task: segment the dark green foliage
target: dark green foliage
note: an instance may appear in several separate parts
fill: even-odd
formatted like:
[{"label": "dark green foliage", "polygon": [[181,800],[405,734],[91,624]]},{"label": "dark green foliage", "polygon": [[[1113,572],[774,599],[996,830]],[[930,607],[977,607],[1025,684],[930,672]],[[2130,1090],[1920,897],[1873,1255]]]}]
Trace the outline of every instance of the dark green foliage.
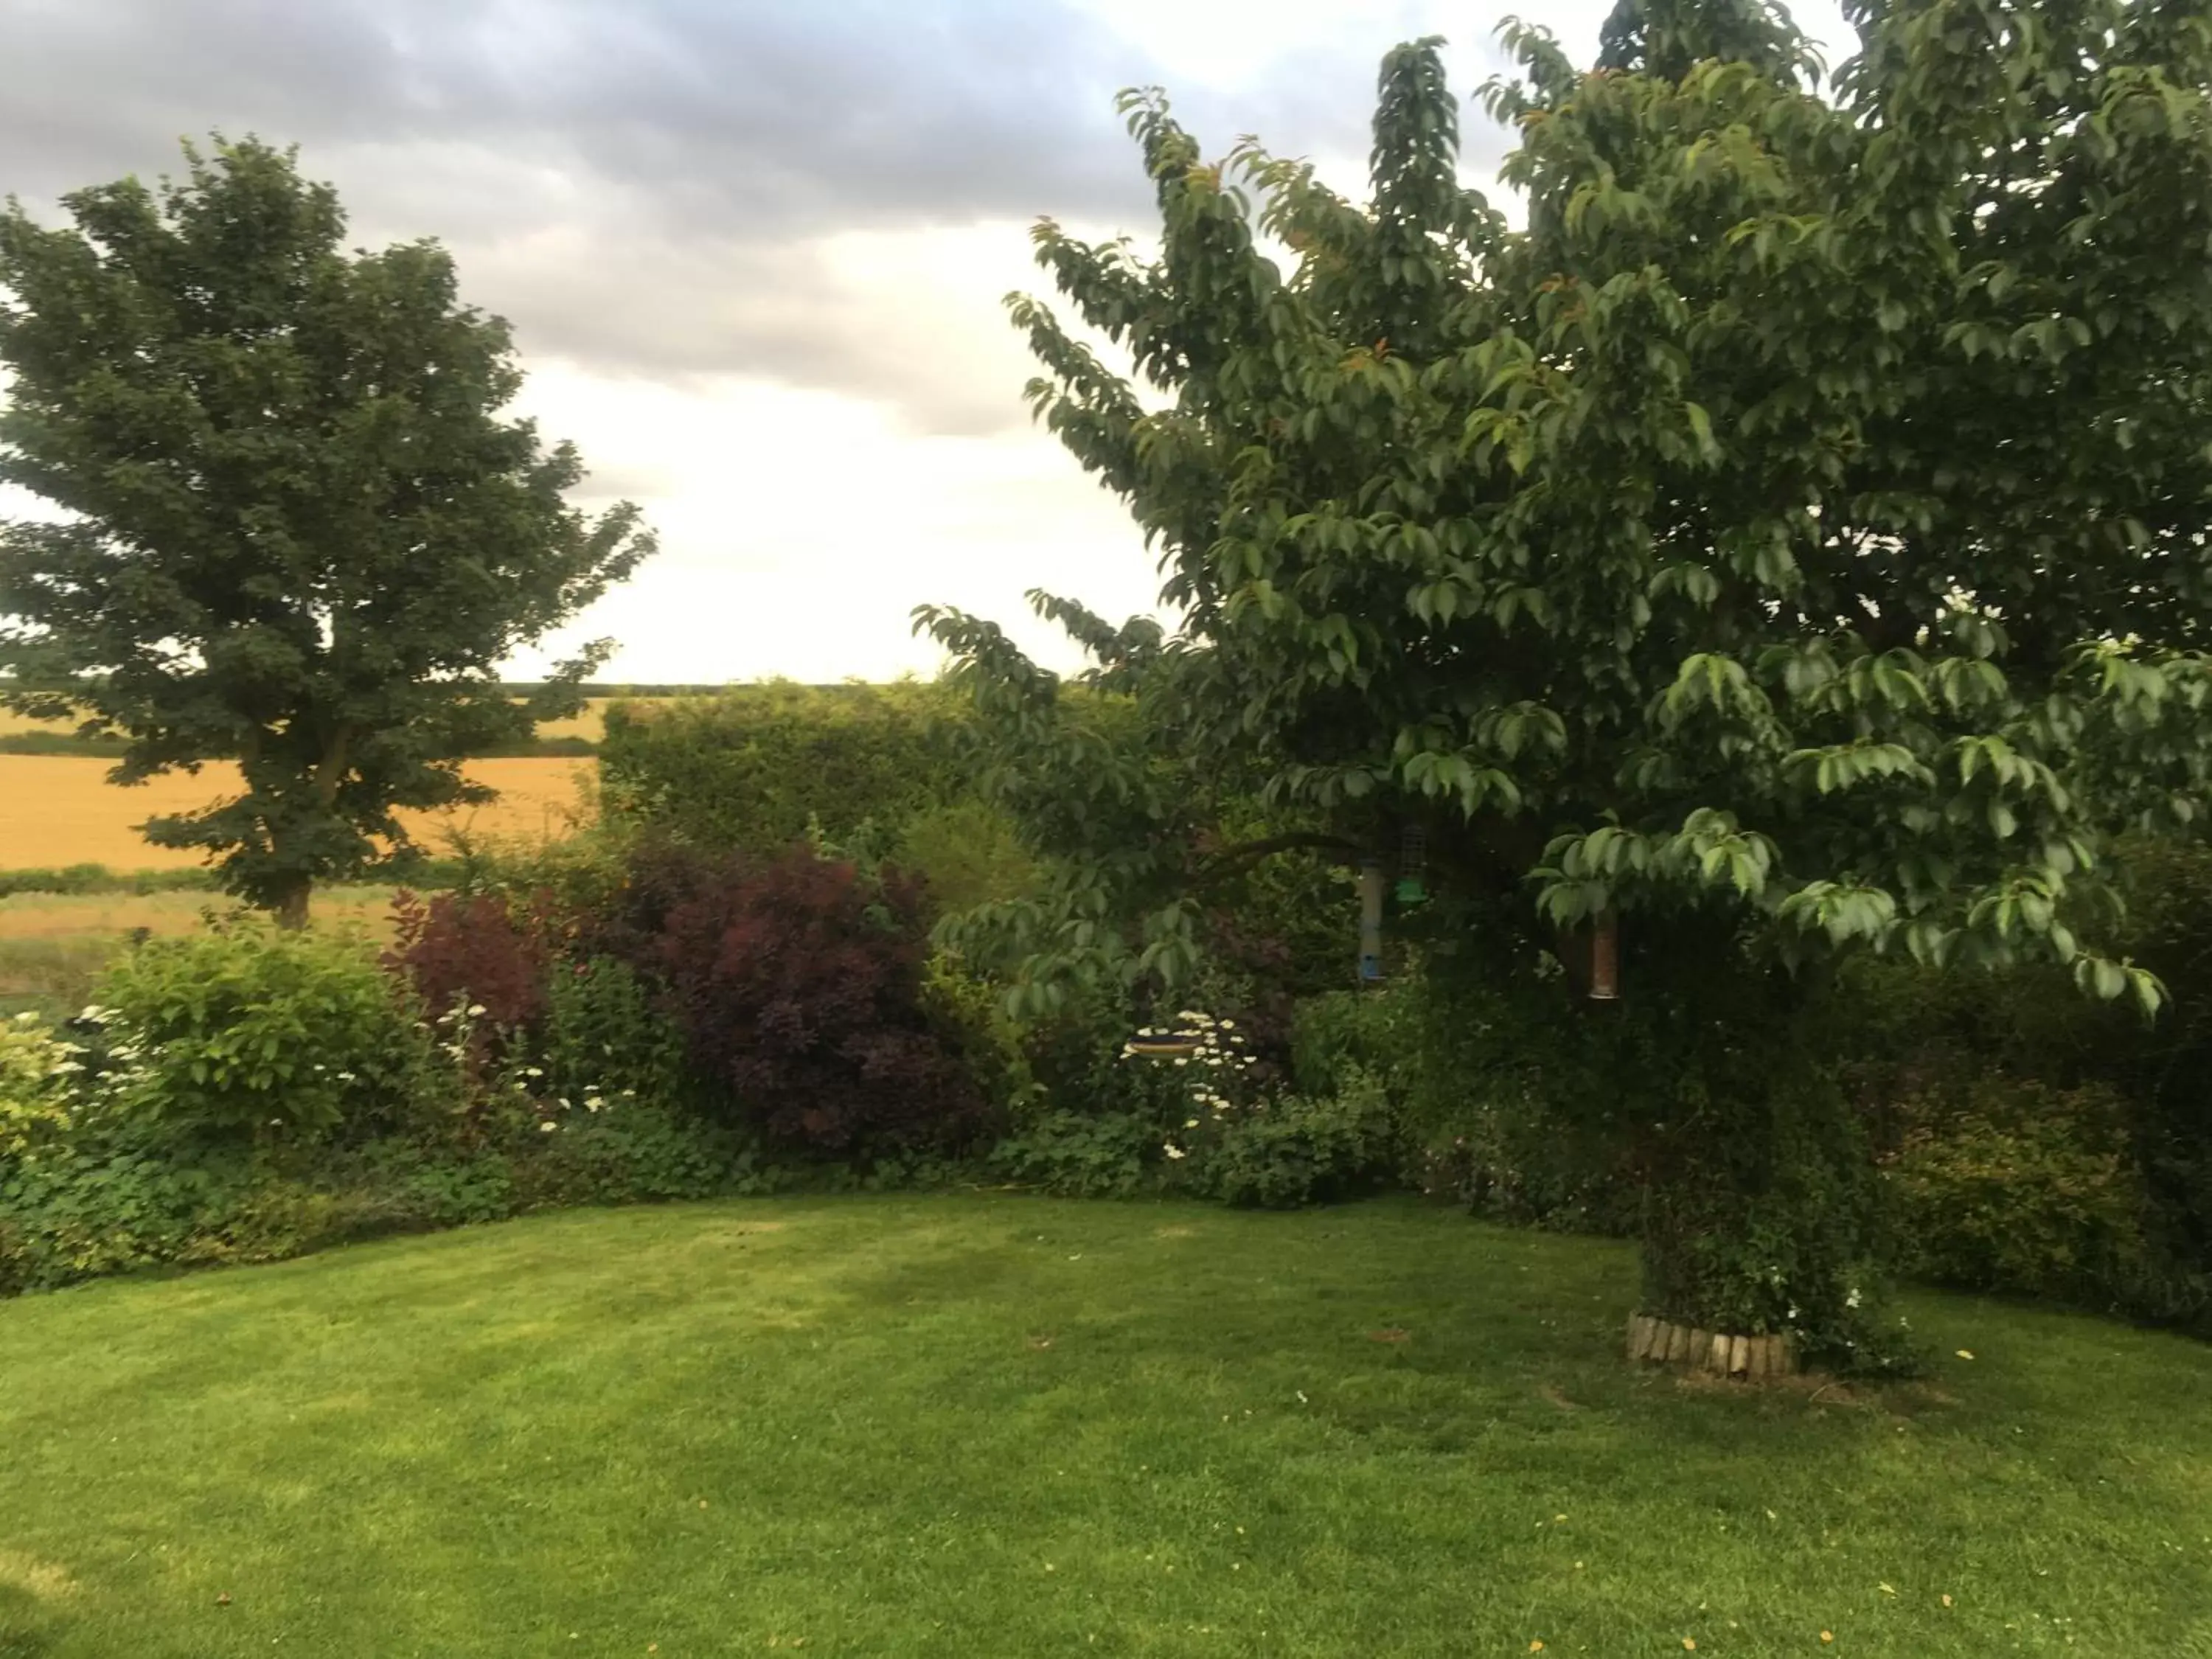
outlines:
[{"label": "dark green foliage", "polygon": [[1771,0],[1620,0],[1601,30],[1598,68],[1681,81],[1702,59],[1747,64],[1779,82],[1804,78],[1814,60],[1785,9]]},{"label": "dark green foliage", "polygon": [[690,1101],[696,1088],[686,1068],[683,1036],[656,1002],[652,985],[620,958],[601,956],[556,963],[550,975],[542,1033],[535,1049],[544,1074],[539,1091],[556,1098],[629,1098],[671,1108]]},{"label": "dark green foliage", "polygon": [[[0,898],[16,893],[148,895],[159,892],[222,890],[217,873],[205,869],[116,871],[98,863],[56,867],[0,870]],[[456,884],[464,872],[458,860],[429,859],[418,854],[385,860],[363,873],[371,878],[385,875],[419,890],[443,889]]]},{"label": "dark green foliage", "polygon": [[298,921],[313,882],[362,871],[385,845],[406,843],[393,811],[483,799],[454,757],[526,739],[537,720],[580,706],[579,684],[611,647],[591,645],[526,702],[501,693],[497,665],[566,623],[652,550],[633,506],[588,519],[564,501],[585,473],[573,447],[545,448],[531,422],[499,417],[522,385],[506,325],[459,303],[451,258],[430,242],[347,255],[344,217],[333,191],[301,178],[291,155],[250,141],[187,154],[186,177],[152,191],[133,178],[66,196],[72,228],[44,229],[13,204],[0,221],[0,357],[12,380],[0,427],[0,479],[37,493],[71,517],[0,526],[0,664],[15,676],[0,703],[39,716],[83,715],[81,736],[123,738],[118,782],[234,759],[246,793],[202,811],[149,820],[149,840],[216,856],[226,887]]},{"label": "dark green foliage", "polygon": [[1358,1073],[1402,1080],[1412,1074],[1421,1043],[1442,1034],[1425,1024],[1425,1010],[1418,1006],[1425,988],[1419,976],[1401,976],[1394,981],[1355,990],[1334,991],[1304,1000],[1297,1005],[1291,1036],[1291,1077],[1295,1086],[1308,1093],[1331,1091],[1346,1074]]},{"label": "dark green foliage", "polygon": [[1034,1114],[991,1152],[990,1168],[1010,1182],[1064,1197],[1127,1198],[1158,1188],[1163,1127],[1149,1115],[1128,1111],[1093,1112],[1054,1109]]},{"label": "dark green foliage", "polygon": [[2094,1086],[2064,1093],[2016,1079],[1986,1075],[1955,1101],[1921,1100],[1906,1103],[1909,1127],[1886,1170],[1897,1203],[1901,1266],[1921,1278],[1970,1289],[2032,1294],[2094,1305],[2140,1306],[2151,1268],[2145,1234],[2146,1196],[2128,1141],[2126,1103]]},{"label": "dark green foliage", "polygon": [[2133,859],[2129,932],[2132,951],[2172,991],[2169,1006],[2148,1030],[2108,1014],[2098,1022],[2098,1063],[2081,1065],[2076,1073],[2117,1088],[2130,1103],[2129,1124],[2133,1158],[2148,1196],[2154,1279],[2164,1285],[2138,1304],[2156,1316],[2189,1317],[2201,1329],[2212,1330],[2212,846],[2201,839],[2169,839],[2138,848]]},{"label": "dark green foliage", "polygon": [[1423,1191],[1498,1220],[1556,1230],[1633,1235],[1642,1215],[1620,1103],[1613,1092],[1604,1054],[1591,1051],[1577,1006],[1558,995],[1558,965],[1515,975],[1462,935],[1480,935],[1495,923],[1450,904],[1426,945],[1408,945],[1397,976],[1384,984],[1310,1000],[1300,1006],[1293,1041],[1293,1073],[1301,1091],[1321,1093],[1349,1073],[1382,1079],[1397,1105],[1409,1144],[1407,1179]]},{"label": "dark green foliage", "polygon": [[[2205,940],[2212,936],[2212,848],[2197,840],[2162,838],[2132,844],[2123,939],[2133,956],[2161,978],[2168,1000],[2155,1020],[2081,1000],[2062,973],[2028,966],[1992,975],[1943,977],[1901,963],[1855,963],[1834,998],[1839,1045],[1850,1058],[1850,1085],[1881,1146],[1920,1170],[1933,1186],[1966,1182],[1978,1206],[1995,1202],[1996,1170],[2016,1170],[2024,1215],[2018,1252],[1984,1250],[1962,1234],[1923,1239],[1917,1222],[1904,1241],[1908,1254],[1938,1276],[2022,1293],[2060,1294],[2142,1317],[2212,1329],[2212,1000]],[[1930,1206],[1919,1213],[1942,1229]]]},{"label": "dark green foliage", "polygon": [[87,894],[110,893],[149,894],[153,892],[216,890],[217,884],[210,872],[201,870],[116,872],[100,864],[82,864],[67,866],[0,871],[0,898],[16,893]]},{"label": "dark green foliage", "polygon": [[1291,1208],[1359,1195],[1393,1184],[1401,1176],[1406,1157],[1401,1119],[1382,1079],[1355,1072],[1340,1076],[1335,1091],[1318,1097],[1284,1093],[1237,1117],[1209,1150],[1194,1178],[1226,1204],[1244,1207]]},{"label": "dark green foliage", "polygon": [[696,1199],[747,1190],[759,1164],[757,1148],[744,1136],[675,1107],[642,1100],[617,1105],[519,1152],[512,1163],[515,1208],[526,1210],[588,1204],[614,1204]]},{"label": "dark green foliage", "polygon": [[626,1105],[551,1135],[516,1132],[505,1145],[470,1149],[416,1139],[384,1139],[305,1158],[295,1150],[188,1141],[115,1122],[91,1129],[33,1164],[0,1174],[0,1297],[149,1267],[276,1261],[368,1238],[496,1220],[535,1209],[583,1204],[623,1204],[760,1190],[763,1181],[753,1150],[728,1132],[655,1104]]},{"label": "dark green foliage", "polygon": [[611,817],[682,837],[703,848],[772,854],[817,833],[854,851],[890,852],[911,818],[962,799],[962,776],[945,731],[957,707],[941,686],[920,683],[820,688],[778,682],[729,689],[713,697],[608,708],[600,767],[603,807]]},{"label": "dark green foliage", "polygon": [[128,752],[128,742],[118,737],[83,736],[72,732],[31,731],[0,734],[0,756],[71,756],[116,759],[122,759]]},{"label": "dark green foliage", "polygon": [[182,1157],[173,1144],[119,1144],[111,1139],[74,1144],[0,1180],[0,1293],[15,1293],[174,1261],[247,1185],[242,1152],[217,1164]]}]

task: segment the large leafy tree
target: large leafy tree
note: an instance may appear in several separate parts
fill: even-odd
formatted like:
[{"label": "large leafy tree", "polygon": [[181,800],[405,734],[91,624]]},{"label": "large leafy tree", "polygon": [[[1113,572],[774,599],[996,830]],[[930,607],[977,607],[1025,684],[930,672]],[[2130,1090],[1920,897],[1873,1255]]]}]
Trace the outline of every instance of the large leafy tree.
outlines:
[{"label": "large leafy tree", "polygon": [[570,446],[544,447],[530,422],[501,417],[522,383],[506,325],[459,302],[451,258],[428,241],[349,255],[336,193],[299,175],[292,155],[250,141],[187,154],[186,177],[152,191],[132,178],[64,198],[73,226],[45,229],[13,202],[0,221],[0,361],[11,378],[0,420],[0,477],[67,510],[64,520],[0,526],[0,702],[50,716],[74,711],[129,739],[116,782],[235,760],[244,793],[204,811],[150,819],[145,832],[157,845],[206,849],[234,890],[298,923],[316,880],[350,870],[405,838],[394,811],[487,799],[458,769],[458,756],[527,736],[535,720],[572,711],[609,641],[589,646],[526,702],[500,693],[497,665],[572,618],[652,550],[632,505],[586,519],[563,500],[584,472]]},{"label": "large leafy tree", "polygon": [[[1031,398],[1074,455],[1131,504],[1187,623],[1154,684],[1192,752],[1259,760],[1275,798],[1381,847],[1415,823],[1500,963],[1564,963],[1543,994],[1568,1009],[1596,937],[1620,941],[1623,1000],[1579,1014],[1580,1046],[1615,1059],[1609,1094],[1648,1182],[1645,1311],[1720,1330],[1797,1329],[1818,1347],[1864,1340],[1865,1164],[1833,1087],[1804,1060],[1821,965],[1851,950],[1899,950],[1952,967],[2055,958],[2094,994],[2157,1002],[2155,981],[2098,952],[2121,831],[2200,815],[2212,757],[2204,648],[2212,605],[2212,17],[2179,0],[1863,0],[1850,9],[1863,46],[1827,88],[1784,14],[1756,0],[1624,0],[1588,73],[1538,28],[1505,27],[1523,70],[1483,95],[1522,135],[1504,175],[1526,196],[1522,230],[1457,180],[1457,113],[1431,41],[1399,48],[1382,64],[1368,205],[1248,143],[1210,164],[1154,91],[1127,105],[1161,209],[1158,257],[1038,227],[1038,254],[1085,323],[1129,352],[1148,399],[1030,299],[1012,303],[1045,368]],[[972,618],[931,617],[973,674],[990,671]]]}]

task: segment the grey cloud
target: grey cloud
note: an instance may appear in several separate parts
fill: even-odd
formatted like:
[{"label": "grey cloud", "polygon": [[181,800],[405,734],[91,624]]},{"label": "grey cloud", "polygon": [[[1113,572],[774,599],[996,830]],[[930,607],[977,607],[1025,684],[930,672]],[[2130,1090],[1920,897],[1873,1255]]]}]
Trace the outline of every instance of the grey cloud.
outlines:
[{"label": "grey cloud", "polygon": [[132,166],[151,171],[173,160],[173,136],[218,127],[322,145],[465,142],[552,162],[724,228],[781,232],[1029,212],[1060,202],[1078,212],[1121,205],[1139,195],[1112,139],[1111,89],[1144,73],[1143,61],[1076,12],[1033,0],[985,0],[958,5],[684,0],[18,0],[0,14],[0,61],[10,65],[0,131],[12,189],[41,198]]},{"label": "grey cloud", "polygon": [[[1151,216],[1142,172],[1110,108],[1115,88],[1163,77],[1141,52],[1061,0],[11,0],[0,6],[0,186],[38,201],[128,171],[175,170],[177,137],[216,129],[302,143],[305,170],[338,183],[363,240],[435,234],[457,252],[465,293],[514,319],[525,351],[564,357],[592,370],[662,379],[744,374],[878,398],[923,432],[978,433],[1019,422],[1026,359],[995,312],[997,292],[892,303],[839,279],[823,239],[837,234],[1055,216],[1145,232]],[[1376,58],[1418,8],[1405,3],[1346,27],[1374,47],[1288,58],[1250,97],[1186,89],[1176,107],[1217,154],[1249,128],[1285,151],[1364,157]]]},{"label": "grey cloud", "polygon": [[1018,393],[1030,370],[1021,343],[997,310],[997,288],[956,297],[925,289],[908,298],[847,286],[817,243],[757,246],[715,238],[679,241],[640,234],[616,237],[605,246],[556,258],[534,243],[482,250],[469,264],[471,293],[517,319],[526,350],[548,349],[581,363],[667,383],[703,382],[740,374],[877,399],[896,408],[911,428],[932,435],[982,435],[1027,420]]}]

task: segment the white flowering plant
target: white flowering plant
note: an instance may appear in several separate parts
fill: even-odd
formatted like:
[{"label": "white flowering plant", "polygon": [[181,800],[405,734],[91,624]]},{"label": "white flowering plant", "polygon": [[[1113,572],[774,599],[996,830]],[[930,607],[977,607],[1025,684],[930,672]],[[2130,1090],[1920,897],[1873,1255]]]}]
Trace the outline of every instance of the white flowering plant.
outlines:
[{"label": "white flowering plant", "polygon": [[0,1174],[18,1162],[35,1156],[38,1150],[69,1128],[73,1078],[81,1073],[80,1047],[62,1038],[40,1016],[27,1012],[0,1022]]},{"label": "white flowering plant", "polygon": [[543,1029],[529,1032],[489,1029],[490,1010],[463,993],[444,1013],[426,1024],[453,1112],[469,1126],[465,1138],[554,1134],[647,1099],[672,1104],[685,1085],[681,1035],[653,1008],[647,987],[626,964],[609,957],[552,963]]},{"label": "white flowering plant", "polygon": [[1161,1146],[1161,1154],[1170,1163],[1182,1163],[1195,1151],[1218,1140],[1231,1123],[1267,1109],[1266,1092],[1255,1079],[1259,1066],[1247,1036],[1236,1019],[1218,1017],[1202,1009],[1182,1009],[1176,1014],[1174,1025],[1142,1027],[1121,1049],[1123,1062],[1166,1068],[1176,1074],[1175,1098],[1182,1113],[1180,1123],[1170,1123]]}]

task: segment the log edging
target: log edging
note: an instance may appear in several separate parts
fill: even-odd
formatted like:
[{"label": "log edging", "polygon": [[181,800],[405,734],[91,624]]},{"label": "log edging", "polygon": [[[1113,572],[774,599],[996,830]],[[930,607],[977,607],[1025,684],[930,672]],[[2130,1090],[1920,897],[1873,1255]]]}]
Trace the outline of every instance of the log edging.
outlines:
[{"label": "log edging", "polygon": [[1785,1334],[1745,1335],[1711,1332],[1643,1315],[1633,1315],[1627,1322],[1627,1355],[1630,1359],[1678,1367],[1696,1373],[1752,1381],[1794,1374],[1798,1365],[1790,1338]]}]

